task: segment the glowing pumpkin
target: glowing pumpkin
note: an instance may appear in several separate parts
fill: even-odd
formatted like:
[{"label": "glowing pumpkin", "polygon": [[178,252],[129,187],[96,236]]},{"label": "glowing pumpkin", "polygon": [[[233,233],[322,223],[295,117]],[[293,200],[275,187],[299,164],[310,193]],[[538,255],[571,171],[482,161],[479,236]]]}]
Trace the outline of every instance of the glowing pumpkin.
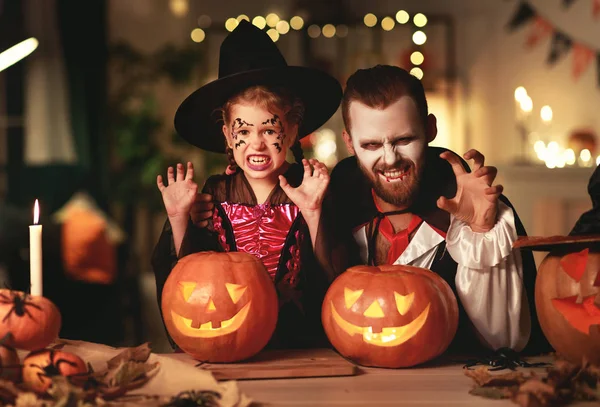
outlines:
[{"label": "glowing pumpkin", "polygon": [[549,253],[540,265],[536,280],[535,295],[536,308],[541,327],[548,340],[557,352],[573,362],[580,363],[584,356],[588,361],[600,365],[600,252],[592,252],[587,248],[579,251],[568,249]]},{"label": "glowing pumpkin", "polygon": [[202,252],[189,255],[179,260],[167,279],[163,288],[161,306],[166,328],[177,345],[184,351],[198,360],[212,362],[230,362],[244,360],[256,354],[266,346],[275,330],[278,314],[278,299],[274,285],[266,269],[260,260],[249,254],[241,252]]},{"label": "glowing pumpkin", "polygon": [[42,349],[30,353],[24,358],[22,374],[23,378],[23,382],[29,389],[38,393],[45,393],[52,384],[52,377],[59,375],[65,376],[70,379],[71,383],[76,384],[83,381],[88,375],[88,370],[84,361],[78,356],[72,353],[58,350],[46,349]]},{"label": "glowing pumpkin", "polygon": [[367,366],[396,368],[416,365],[437,357],[447,349],[456,333],[458,325],[458,306],[457,301],[449,285],[438,275],[428,270],[410,266],[394,265],[375,266],[356,266],[349,269],[339,276],[328,289],[322,306],[322,320],[325,331],[331,343],[342,355],[359,364]]},{"label": "glowing pumpkin", "polygon": [[53,302],[43,296],[32,296],[23,292],[0,289],[0,338],[10,333],[13,337],[5,343],[18,349],[31,350],[42,349],[58,338],[62,321],[60,312]]}]

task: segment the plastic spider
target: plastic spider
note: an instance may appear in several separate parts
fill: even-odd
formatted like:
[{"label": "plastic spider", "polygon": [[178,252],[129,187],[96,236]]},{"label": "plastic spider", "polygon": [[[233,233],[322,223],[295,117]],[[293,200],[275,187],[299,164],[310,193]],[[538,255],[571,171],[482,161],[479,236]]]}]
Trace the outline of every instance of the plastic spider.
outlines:
[{"label": "plastic spider", "polygon": [[512,349],[504,347],[505,348],[500,348],[494,352],[491,356],[480,359],[471,359],[467,361],[463,368],[469,369],[474,366],[479,365],[488,366],[490,371],[494,371],[506,369],[514,370],[518,367],[524,367],[528,368],[535,367],[541,367],[549,365],[549,363],[543,362],[530,363],[525,361],[520,358],[518,353]]},{"label": "plastic spider", "polygon": [[17,292],[11,292],[12,299],[4,294],[0,294],[0,304],[13,304],[9,311],[2,320],[4,323],[13,312],[19,317],[26,315],[33,319],[33,317],[27,308],[28,307],[33,307],[41,310],[40,306],[28,300],[31,297],[27,294],[21,296],[21,294]]},{"label": "plastic spider", "polygon": [[51,349],[52,350],[41,350],[41,352],[50,352],[49,359],[50,363],[44,366],[41,366],[37,364],[30,364],[30,366],[38,368],[40,371],[37,372],[37,376],[41,382],[44,382],[44,378],[53,378],[51,377],[62,375],[60,368],[62,364],[66,364],[76,368],[77,364],[71,361],[64,359],[55,357],[56,355],[55,351]]},{"label": "plastic spider", "polygon": [[212,391],[183,391],[176,396],[168,403],[161,406],[164,407],[217,407],[219,404],[216,399],[220,399],[222,397],[219,393]]}]

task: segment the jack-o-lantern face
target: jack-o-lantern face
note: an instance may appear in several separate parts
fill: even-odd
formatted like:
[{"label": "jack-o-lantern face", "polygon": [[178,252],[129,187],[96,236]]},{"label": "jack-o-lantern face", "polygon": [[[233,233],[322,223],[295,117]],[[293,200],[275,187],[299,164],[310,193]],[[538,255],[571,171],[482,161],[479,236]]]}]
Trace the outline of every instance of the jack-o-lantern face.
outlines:
[{"label": "jack-o-lantern face", "polygon": [[591,252],[586,249],[578,252],[560,252],[550,253],[544,260],[540,266],[536,282],[536,308],[542,329],[548,340],[556,351],[575,362],[580,363],[583,356],[593,363],[600,363],[600,253]]},{"label": "jack-o-lantern face", "polygon": [[[415,336],[424,325],[428,316],[431,303],[427,303],[425,309],[413,320],[405,325],[399,326],[381,326],[379,333],[374,329],[373,325],[380,325],[376,321],[383,321],[386,316],[381,304],[385,307],[390,299],[383,300],[380,298],[374,300],[366,309],[362,314],[365,317],[374,319],[373,323],[369,326],[357,326],[345,320],[337,311],[332,301],[331,306],[331,311],[334,321],[345,331],[350,335],[361,335],[365,342],[372,345],[388,347],[400,345]],[[414,292],[406,295],[403,295],[393,291],[396,306],[396,310],[390,310],[393,312],[397,312],[401,315],[405,315],[411,307],[414,300]],[[361,313],[357,305],[357,301],[362,295],[365,289],[354,290],[344,287],[344,296],[345,308],[354,312]]]},{"label": "jack-o-lantern face", "polygon": [[267,344],[275,329],[278,312],[278,302],[275,288],[263,264],[254,256],[240,252],[223,253],[209,252],[202,252],[183,257],[173,269],[163,287],[161,308],[168,332],[180,348],[197,359],[210,362],[231,362],[246,359],[257,353]]},{"label": "jack-o-lantern face", "polygon": [[362,365],[382,367],[404,367],[419,364],[438,356],[448,347],[456,332],[458,323],[458,305],[455,297],[447,283],[437,275],[429,270],[408,266],[387,265],[378,267],[358,266],[349,269],[334,281],[326,294],[322,310],[322,319],[326,333],[332,344],[340,353]]},{"label": "jack-o-lantern face", "polygon": [[[245,322],[250,310],[252,300],[248,299],[242,303],[241,307],[237,308],[248,287],[243,285],[228,283],[224,283],[224,288],[227,292],[228,297],[210,282],[197,289],[198,283],[194,282],[179,282],[180,294],[184,304],[177,307],[183,314],[187,314],[189,318],[179,314],[175,310],[171,310],[173,323],[178,330],[192,337],[208,338],[235,333]],[[217,309],[215,299],[221,298],[222,302]],[[194,306],[191,313],[188,304]],[[197,312],[203,308],[205,312]]]}]

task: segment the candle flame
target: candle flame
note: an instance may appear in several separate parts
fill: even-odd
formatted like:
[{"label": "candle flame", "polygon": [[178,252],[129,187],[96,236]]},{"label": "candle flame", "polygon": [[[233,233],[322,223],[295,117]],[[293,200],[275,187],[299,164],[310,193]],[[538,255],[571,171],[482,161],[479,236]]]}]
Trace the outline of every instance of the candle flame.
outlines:
[{"label": "candle flame", "polygon": [[39,218],[39,212],[40,214],[38,199],[35,200],[34,209],[34,224],[38,224]]}]

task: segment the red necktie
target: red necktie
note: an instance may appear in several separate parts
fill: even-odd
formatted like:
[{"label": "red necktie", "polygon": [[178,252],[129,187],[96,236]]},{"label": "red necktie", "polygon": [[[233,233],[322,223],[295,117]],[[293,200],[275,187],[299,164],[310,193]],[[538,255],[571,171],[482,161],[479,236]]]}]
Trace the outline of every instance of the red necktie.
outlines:
[{"label": "red necktie", "polygon": [[409,243],[409,237],[422,222],[422,220],[418,215],[413,215],[407,228],[396,233],[394,233],[393,227],[390,221],[387,217],[383,218],[380,224],[379,229],[381,233],[391,244],[388,253],[387,260],[387,264],[393,264],[406,249]]}]

